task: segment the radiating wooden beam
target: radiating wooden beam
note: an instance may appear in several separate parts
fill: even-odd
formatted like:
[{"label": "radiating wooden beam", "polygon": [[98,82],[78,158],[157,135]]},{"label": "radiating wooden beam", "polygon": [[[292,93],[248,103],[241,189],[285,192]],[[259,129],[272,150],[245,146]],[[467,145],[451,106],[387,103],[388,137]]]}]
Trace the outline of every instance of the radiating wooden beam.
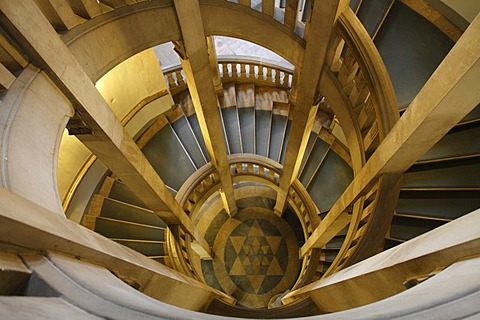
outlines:
[{"label": "radiating wooden beam", "polygon": [[210,65],[211,71],[213,76],[213,80],[215,91],[218,95],[223,95],[223,86],[220,75],[219,70],[217,57],[215,45],[214,36],[210,36],[206,38],[207,42],[207,48]]},{"label": "radiating wooden beam", "polygon": [[79,125],[77,129],[86,133],[76,136],[114,173],[157,215],[169,225],[179,225],[197,241],[199,242],[206,252],[210,252],[209,246],[200,233],[172,195],[154,169],[121,124],[97,90],[94,85],[44,16],[34,0],[20,0],[15,2],[7,1],[0,1],[1,12],[6,18],[4,26],[18,41],[20,46],[31,56],[33,61],[43,68],[56,85],[71,102],[76,111],[76,119]]},{"label": "radiating wooden beam", "polygon": [[274,17],[275,7],[275,1],[273,0],[263,0],[262,3],[262,12],[272,17]]},{"label": "radiating wooden beam", "polygon": [[138,290],[158,300],[187,309],[196,310],[204,310],[213,299],[221,299],[229,303],[234,303],[235,299],[202,283],[177,272],[133,250],[106,238],[101,235],[90,230],[18,195],[5,189],[0,189],[0,251],[8,251],[20,254],[51,251],[68,255],[85,260],[106,268],[122,278],[128,279],[138,285]]},{"label": "radiating wooden beam", "polygon": [[58,29],[63,30],[69,30],[85,21],[84,19],[76,15],[73,10],[71,6],[64,0],[36,0],[37,3],[41,8],[43,12],[53,26]]},{"label": "radiating wooden beam", "polygon": [[335,312],[361,306],[381,300],[407,290],[409,287],[427,279],[449,266],[461,260],[474,257],[480,255],[480,228],[478,222],[480,218],[480,209],[418,237],[336,273],[292,292],[287,295],[281,300],[285,303],[289,303],[301,298],[310,297],[323,312]]},{"label": "radiating wooden beam", "polygon": [[174,3],[182,35],[183,42],[177,45],[177,51],[181,57],[181,62],[186,77],[189,90],[198,119],[207,150],[213,165],[219,173],[222,186],[222,190],[225,210],[231,215],[235,214],[237,210],[230,167],[227,161],[227,151],[221,121],[218,100],[213,84],[214,78],[210,66],[207,44],[199,5],[198,1],[192,0],[175,0]]},{"label": "radiating wooden beam", "polygon": [[308,33],[308,39],[301,69],[296,72],[297,78],[291,95],[293,107],[292,124],[287,146],[283,169],[283,173],[280,179],[278,192],[276,201],[275,212],[281,215],[285,208],[288,191],[293,180],[297,178],[298,173],[308,140],[309,135],[313,125],[318,106],[314,105],[317,99],[317,87],[325,60],[326,52],[338,9],[339,0],[329,0],[327,1],[316,1],[312,9]]},{"label": "radiating wooden beam", "polygon": [[296,23],[296,18],[298,10],[298,4],[299,0],[286,0],[285,10],[284,19],[284,24],[289,28],[293,30],[295,29]]},{"label": "radiating wooden beam", "polygon": [[0,88],[7,89],[9,89],[13,82],[14,82],[16,78],[1,62],[0,64]]},{"label": "radiating wooden beam", "polygon": [[351,183],[300,250],[302,256],[313,248],[321,248],[349,223],[350,219],[348,209],[380,175],[387,173],[403,173],[419,158],[433,146],[480,102],[480,90],[477,90],[480,73],[480,16],[477,16],[470,26],[442,62],[412,102],[410,106]]},{"label": "radiating wooden beam", "polygon": [[95,0],[68,0],[74,12],[78,15],[82,17],[87,19],[89,18],[93,18],[103,13],[100,4]]}]

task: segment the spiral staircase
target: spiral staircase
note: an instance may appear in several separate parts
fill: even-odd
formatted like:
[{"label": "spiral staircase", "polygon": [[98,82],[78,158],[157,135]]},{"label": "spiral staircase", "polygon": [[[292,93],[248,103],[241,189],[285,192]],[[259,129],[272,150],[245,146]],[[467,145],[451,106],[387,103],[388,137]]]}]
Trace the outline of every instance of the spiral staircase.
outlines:
[{"label": "spiral staircase", "polygon": [[[309,50],[309,38],[319,34],[310,26],[318,11],[318,1],[199,1],[207,34],[215,34],[215,24],[233,19],[219,34],[243,36],[277,49],[275,41],[237,31],[237,16],[269,23],[264,34],[276,27],[290,40],[291,50],[278,50],[296,65],[293,69],[256,57],[220,56],[213,61],[217,103],[214,109],[221,128],[221,137],[207,137],[204,130],[214,121],[199,111],[190,73],[185,55],[193,54],[186,34],[183,42],[165,28],[163,41],[173,41],[183,64],[162,69],[167,90],[141,106],[169,94],[175,103],[153,119],[134,138],[144,157],[162,183],[155,182],[164,203],[159,209],[134,181],[125,166],[115,167],[110,144],[102,151],[93,136],[107,127],[92,125],[86,110],[79,108],[82,93],[65,94],[77,110],[66,127],[97,155],[83,166],[70,191],[71,201],[101,160],[107,168],[98,172],[80,223],[95,234],[70,221],[60,235],[36,238],[37,230],[55,233],[42,225],[31,224],[32,236],[8,239],[12,232],[5,232],[2,277],[2,291],[0,315],[12,317],[17,309],[25,308],[17,317],[66,315],[81,318],[208,318],[212,317],[285,318],[319,315],[325,318],[416,317],[430,309],[433,316],[444,313],[451,300],[458,302],[446,318],[477,316],[475,280],[476,237],[454,253],[444,253],[444,247],[430,254],[430,261],[410,265],[401,258],[429,239],[449,238],[449,231],[475,219],[469,213],[480,207],[480,146],[478,142],[480,111],[478,105],[410,166],[400,171],[381,171],[369,178],[368,171],[391,135],[416,105],[417,94],[462,35],[462,31],[429,5],[407,1],[350,1],[350,7],[338,14],[325,48],[325,63],[320,66],[321,77],[307,115],[300,115],[298,104],[305,98],[298,88],[308,82],[298,72],[302,60],[295,54],[297,45]],[[166,1],[58,1],[36,1],[43,25],[53,26],[69,46],[90,78],[97,79],[127,56],[123,50],[133,44],[118,47],[120,57],[88,56],[82,60],[82,38],[87,39],[99,21],[101,26],[133,17],[156,22],[158,13],[165,14],[165,24],[170,24],[175,11],[182,26],[187,26],[182,17],[183,4]],[[15,12],[34,2],[24,0],[18,8],[2,5],[4,66],[13,79],[2,94],[7,102],[15,81],[30,82],[21,75],[30,61],[48,72],[34,71],[34,77],[48,75],[63,93],[69,90],[68,81],[35,44],[16,23]],[[368,272],[354,273],[365,267],[376,277],[378,267],[392,258],[400,266],[394,274],[379,274],[379,278],[391,275],[391,293],[388,280],[373,286]],[[441,296],[442,302],[414,302],[416,296],[442,289],[440,283],[458,284],[458,295]],[[380,287],[381,295],[343,302],[338,297],[361,282],[370,290]],[[37,212],[42,217],[57,209],[46,200],[32,199],[22,207],[25,215]],[[225,167],[231,176],[236,210],[231,213],[223,174]],[[212,141],[224,142],[226,162],[213,150]],[[293,163],[298,167],[285,190],[283,180]],[[4,206],[22,201],[15,195],[5,195]],[[173,219],[165,212],[178,210],[187,216]],[[54,226],[62,217],[40,218]],[[411,308],[396,310],[401,301],[410,301]],[[297,140],[301,120],[308,130]],[[285,192],[285,206],[279,211],[280,193]],[[354,185],[366,174],[369,180],[365,185]],[[302,155],[297,161],[288,149]],[[294,149],[292,140],[302,142]],[[127,141],[121,147],[132,148]],[[329,314],[355,307],[361,308]]]}]

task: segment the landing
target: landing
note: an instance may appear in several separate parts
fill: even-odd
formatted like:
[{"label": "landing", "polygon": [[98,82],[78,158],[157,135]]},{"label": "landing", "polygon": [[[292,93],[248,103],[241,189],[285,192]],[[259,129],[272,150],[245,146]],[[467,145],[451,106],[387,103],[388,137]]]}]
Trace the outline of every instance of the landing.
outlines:
[{"label": "landing", "polygon": [[238,299],[238,304],[250,308],[261,308],[266,307],[273,296],[280,294],[293,286],[297,278],[300,267],[300,262],[298,258],[298,241],[289,224],[277,216],[269,209],[256,207],[241,210],[232,218],[221,219],[216,227],[208,228],[206,239],[213,239],[213,250],[215,255],[213,261],[203,261],[202,266],[202,271],[206,282],[210,285],[230,294]]}]

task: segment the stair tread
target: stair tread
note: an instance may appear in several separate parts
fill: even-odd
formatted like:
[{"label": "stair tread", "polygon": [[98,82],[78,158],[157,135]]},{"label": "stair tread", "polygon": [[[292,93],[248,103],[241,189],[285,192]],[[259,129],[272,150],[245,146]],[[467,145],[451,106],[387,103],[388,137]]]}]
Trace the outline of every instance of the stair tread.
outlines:
[{"label": "stair tread", "polygon": [[181,117],[176,121],[171,124],[181,142],[186,149],[192,160],[197,168],[199,168],[206,164],[206,160],[200,148],[199,143],[195,137],[188,121],[185,117]]},{"label": "stair tread", "polygon": [[308,155],[310,157],[306,161],[302,172],[300,176],[300,180],[305,187],[310,179],[315,172],[317,167],[325,156],[329,149],[329,145],[322,140],[318,138],[314,138],[313,145],[311,151]]},{"label": "stair tread", "polygon": [[104,217],[126,221],[160,227],[165,227],[165,223],[149,209],[144,208],[136,206],[114,199],[105,198],[103,204],[101,211],[101,216]]},{"label": "stair tread", "polygon": [[127,223],[123,221],[111,219],[107,219],[99,217],[95,223],[95,231],[101,234],[106,237],[111,238],[135,239],[148,240],[153,240],[164,241],[164,230],[157,227],[146,226],[137,224]]},{"label": "stair tread", "polygon": [[272,114],[272,125],[270,141],[270,145],[268,157],[273,160],[279,162],[281,154],[281,150],[283,143],[288,117],[276,114]]},{"label": "stair tread", "polygon": [[[183,148],[181,144],[170,125],[164,127],[144,146],[142,150],[148,160],[155,170],[166,184],[178,191],[182,185],[195,170],[195,168],[186,152]],[[172,164],[175,164],[175,170],[172,170]]]},{"label": "stair tread", "polygon": [[149,256],[166,256],[165,251],[164,242],[160,243],[138,242],[127,241],[117,240],[113,240],[116,242],[126,246],[144,255]]},{"label": "stair tread", "polygon": [[221,110],[225,126],[225,129],[231,154],[238,153],[242,153],[241,143],[241,139],[239,131],[239,126],[237,110],[235,106],[232,107],[222,108]]},{"label": "stair tread", "polygon": [[480,154],[480,143],[478,143],[478,138],[480,135],[480,126],[477,125],[473,126],[464,126],[453,129],[438,142],[424,155],[418,161],[425,161],[445,158],[449,158]]},{"label": "stair tread", "polygon": [[428,191],[401,191],[397,204],[396,211],[404,213],[429,216],[450,219],[455,219],[480,207],[480,191],[446,191],[442,192]]},{"label": "stair tread", "polygon": [[108,196],[110,198],[140,207],[146,208],[146,205],[132,192],[128,186],[121,182],[117,180],[115,180]]},{"label": "stair tread", "polygon": [[457,188],[480,187],[480,158],[472,158],[470,159],[466,159],[453,161],[422,164],[416,165],[403,174],[402,187],[419,187],[452,188],[459,187]]},{"label": "stair tread", "polygon": [[255,154],[255,115],[254,108],[239,108],[238,111],[239,119],[240,123],[241,133],[243,148],[244,153],[248,153]]},{"label": "stair tread", "polygon": [[271,112],[266,110],[261,110],[257,109],[255,112],[255,128],[256,154],[261,156],[268,157],[269,140],[271,125]]},{"label": "stair tread", "polygon": [[282,164],[284,163],[288,141],[290,131],[291,127],[291,120],[287,120],[287,125],[285,133],[285,137],[283,143],[281,155],[280,160],[279,162]]},{"label": "stair tread", "polygon": [[206,147],[200,127],[197,116],[196,114],[192,114],[187,118],[198,142],[202,151],[208,162],[210,161],[210,160]]}]

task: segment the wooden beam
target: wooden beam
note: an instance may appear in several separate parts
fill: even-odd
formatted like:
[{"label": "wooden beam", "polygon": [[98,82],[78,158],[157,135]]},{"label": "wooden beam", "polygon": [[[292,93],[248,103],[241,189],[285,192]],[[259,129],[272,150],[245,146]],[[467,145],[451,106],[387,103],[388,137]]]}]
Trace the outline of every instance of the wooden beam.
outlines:
[{"label": "wooden beam", "polygon": [[78,15],[86,19],[93,18],[98,15],[102,14],[102,9],[99,3],[95,0],[68,0],[74,12]]},{"label": "wooden beam", "polygon": [[460,260],[471,258],[480,255],[480,228],[478,222],[480,218],[480,209],[418,237],[336,273],[331,276],[315,282],[290,293],[283,298],[282,302],[289,303],[301,298],[310,297],[323,312],[335,312],[361,306],[384,299],[404,291],[411,285],[425,280]]},{"label": "wooden beam", "polygon": [[284,23],[289,29],[294,30],[295,30],[297,13],[298,13],[298,5],[299,1],[297,0],[286,0],[285,12],[284,17]]},{"label": "wooden beam", "polygon": [[310,17],[308,36],[309,40],[306,45],[305,52],[301,69],[296,72],[297,78],[294,88],[292,89],[291,102],[293,106],[292,124],[288,141],[283,168],[283,172],[279,182],[279,189],[276,201],[275,212],[281,215],[285,208],[288,191],[293,180],[297,178],[298,173],[308,140],[315,118],[318,105],[318,101],[315,106],[315,100],[318,100],[317,93],[317,87],[325,60],[328,45],[334,24],[336,15],[338,10],[339,0],[328,0],[314,3]]},{"label": "wooden beam", "polygon": [[210,252],[210,247],[180,206],[131,137],[127,133],[120,122],[96,89],[94,85],[44,16],[34,0],[20,0],[15,2],[7,1],[0,2],[1,13],[9,20],[4,25],[35,62],[43,68],[58,87],[71,102],[76,110],[78,123],[85,126],[78,130],[92,133],[76,135],[80,140],[113,172],[128,185],[131,190],[157,215],[169,225],[181,225],[183,229],[199,242],[206,252]]},{"label": "wooden beam", "polygon": [[0,88],[7,89],[9,89],[13,82],[14,82],[16,78],[1,62],[0,64]]},{"label": "wooden beam", "polygon": [[199,5],[198,1],[192,0],[175,0],[174,3],[182,35],[183,43],[177,44],[177,51],[181,57],[181,62],[186,77],[189,90],[198,119],[207,150],[213,165],[218,172],[221,180],[224,203],[225,210],[231,215],[235,214],[237,210],[230,167],[227,160],[227,151],[221,121],[218,100],[213,83],[214,79],[210,66],[207,44]]},{"label": "wooden beam", "polygon": [[41,8],[43,12],[50,22],[54,28],[61,30],[69,30],[80,24],[86,20],[75,14],[72,8],[66,0],[36,0],[37,3]]},{"label": "wooden beam", "polygon": [[311,249],[322,247],[350,222],[348,209],[380,175],[387,173],[403,173],[421,156],[437,143],[442,137],[462,119],[480,102],[480,90],[472,89],[478,87],[478,78],[480,74],[480,16],[477,17],[442,62],[412,102],[410,106],[373,154],[359,173],[348,187],[300,250],[302,256]]},{"label": "wooden beam", "polygon": [[158,300],[187,309],[196,310],[204,310],[213,299],[221,299],[229,303],[234,303],[235,299],[221,292],[171,269],[131,249],[110,240],[88,229],[22,197],[5,189],[0,189],[0,250],[13,252],[18,254],[31,253],[32,251],[44,253],[50,251],[64,254],[92,262],[113,272],[122,278],[128,279],[139,286],[138,290]]},{"label": "wooden beam", "polygon": [[18,295],[22,293],[32,272],[27,268],[23,262],[20,257],[14,254],[4,252],[0,252],[0,295],[4,296],[11,295]]},{"label": "wooden beam", "polygon": [[210,36],[206,38],[207,42],[207,48],[210,65],[211,71],[213,76],[213,80],[215,91],[218,95],[223,95],[223,85],[220,76],[217,57],[215,45],[214,36]]},{"label": "wooden beam", "polygon": [[274,17],[275,7],[275,1],[273,0],[263,0],[262,3],[262,12],[266,14],[271,17]]}]

